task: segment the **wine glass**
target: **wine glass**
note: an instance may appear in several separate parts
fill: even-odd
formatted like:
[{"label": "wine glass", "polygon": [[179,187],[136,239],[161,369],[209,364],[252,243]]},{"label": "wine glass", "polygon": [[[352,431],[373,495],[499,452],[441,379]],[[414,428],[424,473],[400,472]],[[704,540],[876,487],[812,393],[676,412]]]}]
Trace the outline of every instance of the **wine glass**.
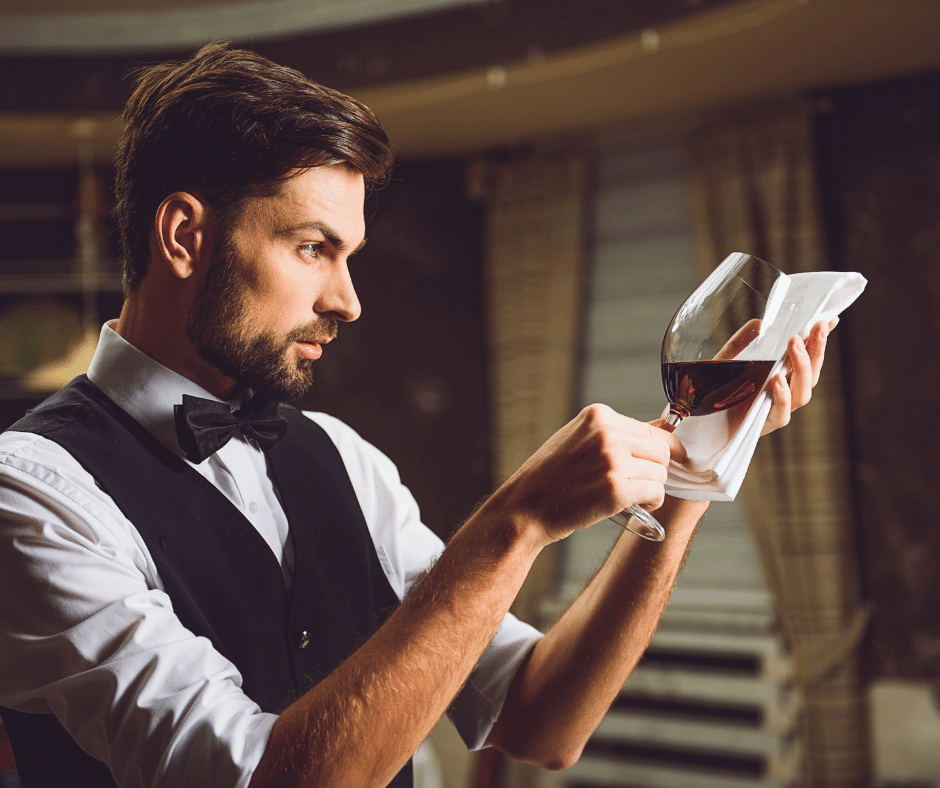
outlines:
[{"label": "wine glass", "polygon": [[[784,303],[790,279],[769,263],[749,254],[733,253],[709,275],[679,308],[665,332],[661,354],[662,381],[669,404],[669,413],[662,427],[671,433],[684,418],[715,413],[752,400],[763,388],[774,366],[783,357],[789,337],[789,332],[770,329],[793,315],[794,305]],[[642,537],[660,542],[665,536],[664,529],[654,516],[637,504],[609,519]]]}]

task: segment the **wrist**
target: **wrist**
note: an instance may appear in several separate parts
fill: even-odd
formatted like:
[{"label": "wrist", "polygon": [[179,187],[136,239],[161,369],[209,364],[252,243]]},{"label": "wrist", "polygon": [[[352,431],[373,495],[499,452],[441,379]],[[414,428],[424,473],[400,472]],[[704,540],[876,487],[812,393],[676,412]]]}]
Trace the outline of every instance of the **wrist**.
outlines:
[{"label": "wrist", "polygon": [[532,559],[546,546],[554,540],[548,535],[541,519],[524,507],[513,506],[500,489],[490,496],[470,519],[465,526],[485,534],[487,543],[521,555],[531,554]]},{"label": "wrist", "polygon": [[682,499],[667,494],[663,506],[656,510],[656,517],[662,521],[668,535],[670,533],[693,533],[709,507],[709,501]]}]

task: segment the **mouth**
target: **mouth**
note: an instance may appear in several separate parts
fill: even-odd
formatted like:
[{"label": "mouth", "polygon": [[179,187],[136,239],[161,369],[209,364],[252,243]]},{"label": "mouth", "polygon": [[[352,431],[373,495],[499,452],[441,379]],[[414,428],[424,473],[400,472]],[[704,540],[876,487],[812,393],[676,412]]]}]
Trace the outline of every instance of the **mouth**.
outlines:
[{"label": "mouth", "polygon": [[305,341],[299,340],[295,342],[299,352],[304,357],[311,360],[317,360],[322,356],[323,350],[322,346],[330,341],[328,338],[321,340],[315,340]]},{"label": "mouth", "polygon": [[293,339],[299,355],[304,358],[311,360],[318,360],[323,355],[323,347],[337,336],[337,326],[336,321],[318,320],[302,329],[297,331],[288,339]]}]

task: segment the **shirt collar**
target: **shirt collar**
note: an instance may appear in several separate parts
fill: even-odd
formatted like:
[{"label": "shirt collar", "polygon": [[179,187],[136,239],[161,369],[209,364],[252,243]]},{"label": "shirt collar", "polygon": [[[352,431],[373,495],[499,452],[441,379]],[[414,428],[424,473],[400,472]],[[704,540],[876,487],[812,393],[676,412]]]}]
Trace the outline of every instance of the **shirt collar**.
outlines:
[{"label": "shirt collar", "polygon": [[184,394],[221,402],[221,400],[192,381],[158,362],[132,345],[113,329],[116,320],[102,326],[98,345],[88,370],[87,375],[91,382],[167,447],[182,458],[185,454],[177,440],[174,415],[174,406],[181,403]]}]

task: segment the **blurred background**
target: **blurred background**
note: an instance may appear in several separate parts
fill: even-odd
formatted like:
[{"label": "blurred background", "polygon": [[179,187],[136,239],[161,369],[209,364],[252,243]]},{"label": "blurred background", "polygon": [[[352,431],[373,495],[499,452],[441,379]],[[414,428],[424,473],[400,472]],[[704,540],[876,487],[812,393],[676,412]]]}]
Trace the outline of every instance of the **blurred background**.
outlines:
[{"label": "blurred background", "polygon": [[[447,788],[691,788],[841,786],[925,788],[940,785],[940,535],[936,515],[940,308],[940,2],[919,0],[4,0],[0,4],[0,420],[4,427],[88,365],[101,323],[117,316],[121,305],[118,246],[111,217],[112,153],[134,67],[187,55],[207,40],[230,39],[362,99],[378,114],[398,150],[395,176],[367,205],[369,242],[353,271],[364,312],[320,363],[317,383],[301,405],[341,416],[397,462],[430,527],[446,539],[480,499],[583,405],[599,400],[641,420],[656,418],[664,405],[658,367],[661,336],[678,303],[732,250],[755,253],[788,271],[859,270],[870,282],[832,339],[822,384],[788,429],[763,442],[737,502],[712,505],[649,651],[575,767],[555,774],[507,762],[491,750],[469,755],[444,723],[418,755],[420,785]],[[600,564],[620,529],[602,522],[544,554],[516,603],[519,616],[546,628]],[[13,763],[0,731],[0,779],[14,785]]]}]

